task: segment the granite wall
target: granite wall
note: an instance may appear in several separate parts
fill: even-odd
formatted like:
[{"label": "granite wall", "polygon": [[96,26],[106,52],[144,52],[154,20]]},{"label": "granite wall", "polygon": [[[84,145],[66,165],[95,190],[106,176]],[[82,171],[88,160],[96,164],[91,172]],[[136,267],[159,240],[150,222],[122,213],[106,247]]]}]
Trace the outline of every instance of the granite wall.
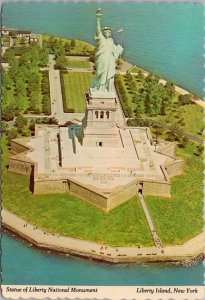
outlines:
[{"label": "granite wall", "polygon": [[34,164],[30,162],[28,162],[18,159],[11,157],[9,159],[9,171],[17,174],[30,176],[31,175],[32,167]]}]

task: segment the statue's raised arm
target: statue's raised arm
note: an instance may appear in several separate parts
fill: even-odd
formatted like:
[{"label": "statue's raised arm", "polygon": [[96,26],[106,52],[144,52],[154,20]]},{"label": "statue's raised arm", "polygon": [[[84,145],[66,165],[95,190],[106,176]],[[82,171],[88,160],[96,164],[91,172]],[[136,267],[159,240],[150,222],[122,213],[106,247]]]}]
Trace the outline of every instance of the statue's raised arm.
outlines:
[{"label": "statue's raised arm", "polygon": [[113,40],[111,37],[111,28],[105,27],[101,29],[101,25],[100,21],[102,14],[101,9],[96,10],[97,23],[97,27],[96,34],[95,38],[97,43],[95,60],[96,66],[96,71],[95,75],[94,80],[91,87],[96,90],[100,92],[107,93],[107,92],[114,93],[114,83],[115,67],[117,58],[122,54],[123,48],[119,45],[115,45]]},{"label": "statue's raised arm", "polygon": [[101,28],[100,19],[102,15],[101,9],[99,8],[96,12],[96,20],[97,24],[96,29],[96,37],[99,37],[102,32],[101,33]]}]

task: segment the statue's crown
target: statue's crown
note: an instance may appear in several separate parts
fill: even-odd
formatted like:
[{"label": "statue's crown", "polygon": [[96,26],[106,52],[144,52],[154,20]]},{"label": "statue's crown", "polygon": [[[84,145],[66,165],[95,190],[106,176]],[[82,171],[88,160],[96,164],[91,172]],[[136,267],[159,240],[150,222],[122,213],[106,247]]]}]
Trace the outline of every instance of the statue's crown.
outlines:
[{"label": "statue's crown", "polygon": [[101,30],[104,31],[111,31],[111,28],[109,27],[105,27]]}]

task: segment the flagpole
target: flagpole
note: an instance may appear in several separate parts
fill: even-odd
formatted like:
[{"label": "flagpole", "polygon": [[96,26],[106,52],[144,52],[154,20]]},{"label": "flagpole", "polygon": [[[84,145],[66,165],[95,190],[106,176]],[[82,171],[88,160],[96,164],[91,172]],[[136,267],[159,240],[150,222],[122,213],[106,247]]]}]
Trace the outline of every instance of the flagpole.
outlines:
[{"label": "flagpole", "polygon": [[[123,36],[124,28],[122,28],[121,35],[122,33],[121,38],[121,45],[123,48]],[[120,54],[120,61],[121,59],[121,55],[123,54]]]},{"label": "flagpole", "polygon": [[123,48],[123,34],[124,30],[123,28],[122,32],[121,45]]},{"label": "flagpole", "polygon": [[[123,34],[124,28],[123,27],[115,32],[120,33],[122,34],[121,39],[121,47],[123,47]],[[119,59],[121,60],[121,55],[120,53]]]}]

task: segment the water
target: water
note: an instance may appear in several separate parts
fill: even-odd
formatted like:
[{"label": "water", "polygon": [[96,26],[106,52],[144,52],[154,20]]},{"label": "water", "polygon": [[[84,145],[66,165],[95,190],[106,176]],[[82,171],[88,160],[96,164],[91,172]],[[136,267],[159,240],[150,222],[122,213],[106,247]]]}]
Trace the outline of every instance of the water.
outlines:
[{"label": "water", "polygon": [[[100,3],[103,13],[103,25],[107,25],[113,28],[113,36],[119,43],[121,39],[121,34],[114,31],[120,28],[124,28],[123,44],[125,49],[124,56],[127,60],[149,70],[156,71],[166,78],[174,80],[179,85],[203,96],[203,79],[204,75],[203,64],[203,7],[199,4],[183,4],[123,3],[108,3]],[[44,253],[18,241],[5,234],[2,240],[2,256],[3,284],[82,285],[203,285],[203,277],[204,269],[202,263],[189,269],[178,266],[167,266],[158,264],[122,266],[105,264],[74,258],[70,258]],[[100,4],[94,3],[33,3],[20,3],[4,3],[2,18],[3,25],[30,30],[34,32],[53,34],[64,37],[80,39],[94,44],[95,18],[94,13]]]},{"label": "water", "polygon": [[2,284],[47,285],[103,285],[107,286],[124,285],[128,286],[143,285],[199,285],[203,285],[203,280],[204,268],[202,263],[188,269],[185,267],[159,264],[125,265],[112,265],[90,261],[84,259],[72,258],[43,252],[35,248],[29,248],[28,244],[18,240],[4,233],[2,240],[2,267],[3,271],[2,280]]},{"label": "water", "polygon": [[[203,96],[203,81],[204,75],[203,62],[203,31],[204,21],[202,4],[182,3],[169,4],[167,3],[156,4],[152,3],[118,3],[108,2],[106,3],[100,3],[103,13],[103,25],[109,25],[113,30],[113,35],[116,40],[121,41],[121,33],[116,33],[116,30],[122,27],[124,28],[123,43],[125,49],[124,54],[124,58],[148,70],[156,71],[165,78],[174,80],[179,85],[202,96]],[[4,3],[2,19],[3,25],[25,29],[29,29],[35,32],[46,33],[52,34],[64,37],[75,38],[87,41],[94,44],[95,18],[94,14],[99,5],[98,3],[47,3]]]}]

